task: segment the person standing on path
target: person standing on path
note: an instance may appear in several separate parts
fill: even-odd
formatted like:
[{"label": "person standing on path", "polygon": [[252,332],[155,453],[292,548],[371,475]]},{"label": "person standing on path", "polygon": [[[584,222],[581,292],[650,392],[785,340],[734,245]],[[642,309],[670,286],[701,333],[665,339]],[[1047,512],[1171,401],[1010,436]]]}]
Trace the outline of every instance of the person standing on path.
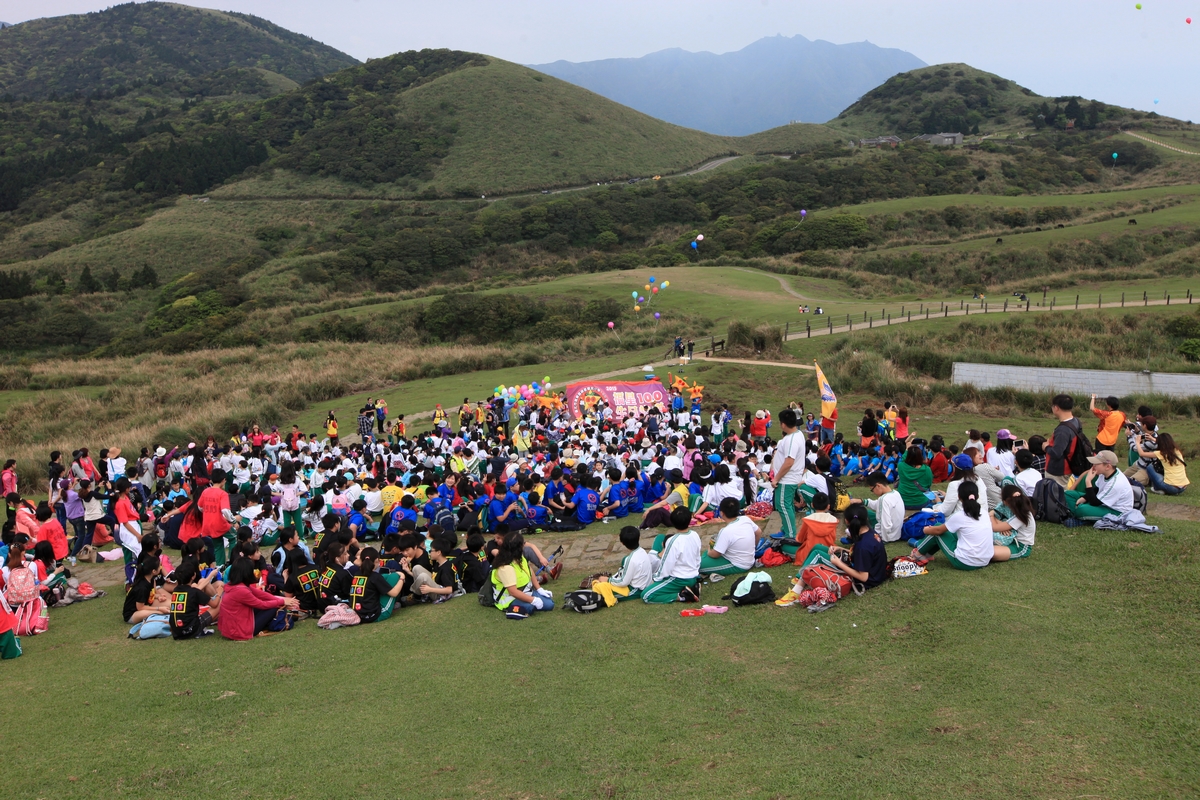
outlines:
[{"label": "person standing on path", "polygon": [[779,442],[774,455],[774,463],[778,464],[772,483],[774,490],[774,506],[780,515],[784,538],[794,539],[796,535],[796,524],[794,498],[799,486],[803,481],[806,467],[804,437],[797,429],[798,422],[795,412],[789,408],[782,411],[779,416],[782,429],[785,435]]},{"label": "person standing on path", "polygon": [[689,360],[692,359],[694,350],[694,340],[689,339],[687,343],[687,357]]}]

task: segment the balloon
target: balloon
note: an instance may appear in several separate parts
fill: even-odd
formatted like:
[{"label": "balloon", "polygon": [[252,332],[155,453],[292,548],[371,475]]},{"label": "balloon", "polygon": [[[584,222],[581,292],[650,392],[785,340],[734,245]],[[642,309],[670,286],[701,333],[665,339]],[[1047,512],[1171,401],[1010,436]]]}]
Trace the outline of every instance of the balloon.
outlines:
[{"label": "balloon", "polygon": [[1141,10],[1142,9],[1142,5],[1141,3],[1137,3],[1135,6],[1135,7],[1137,10]]},{"label": "balloon", "polygon": [[666,288],[670,285],[670,281],[665,281],[661,284],[661,288]]},{"label": "balloon", "polygon": [[648,291],[651,288],[649,284],[645,284],[644,287],[644,289]]},{"label": "balloon", "polygon": [[607,327],[612,330],[615,326],[614,327],[614,322],[611,321],[607,323]]},{"label": "balloon", "polygon": [[549,376],[545,376],[544,379],[545,384],[548,385],[550,380],[550,378]]},{"label": "balloon", "polygon": [[641,308],[641,306],[640,305],[636,305],[634,308],[635,312],[640,312]]},{"label": "balloon", "polygon": [[1155,98],[1153,102],[1155,103],[1153,104],[1159,104],[1160,100],[1157,98]]},{"label": "balloon", "polygon": [[661,315],[659,312],[655,312],[654,316],[656,320],[659,319],[660,319]]},{"label": "balloon", "polygon": [[546,383],[545,386],[546,389],[550,389],[551,388],[551,384],[550,383]]},{"label": "balloon", "polygon": [[655,283],[656,280],[654,276],[650,276],[649,280],[651,284]]},{"label": "balloon", "polygon": [[659,290],[657,286],[652,289],[652,293],[657,294]]},{"label": "balloon", "polygon": [[632,292],[632,296],[635,300],[638,296],[638,292],[637,291],[634,291]]},{"label": "balloon", "polygon": [[691,244],[691,248],[695,250],[698,250],[698,242],[694,241]]},{"label": "balloon", "polygon": [[1112,157],[1115,161],[1118,157],[1118,154],[1119,153],[1115,152],[1112,155]]},{"label": "balloon", "polygon": [[1192,19],[1193,18],[1189,17],[1185,19],[1186,23],[1187,24],[1191,25],[1190,24],[1192,23]]},{"label": "balloon", "polygon": [[802,209],[800,212],[801,217],[803,218],[807,216],[807,210]]},{"label": "balloon", "polygon": [[704,235],[702,234],[700,234],[696,237],[697,241],[703,241],[704,239]]}]

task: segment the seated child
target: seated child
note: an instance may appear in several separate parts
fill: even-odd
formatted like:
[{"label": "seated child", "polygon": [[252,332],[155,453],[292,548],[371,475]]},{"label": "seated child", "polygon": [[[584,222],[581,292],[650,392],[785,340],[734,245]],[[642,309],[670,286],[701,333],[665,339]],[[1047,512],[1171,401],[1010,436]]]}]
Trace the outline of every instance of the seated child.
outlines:
[{"label": "seated child", "polygon": [[693,590],[698,581],[701,556],[701,539],[696,532],[689,530],[692,514],[685,505],[671,510],[670,517],[673,533],[656,536],[650,553],[658,559],[652,582],[642,591],[643,602],[659,604],[675,602],[684,589]]},{"label": "seated child", "polygon": [[814,547],[821,546],[828,548],[835,543],[838,524],[837,518],[829,513],[830,497],[824,493],[817,493],[812,500],[813,513],[803,518],[796,536],[797,546],[784,545],[784,553],[793,556],[794,564],[805,564]]},{"label": "seated child", "polygon": [[619,601],[639,598],[647,586],[652,584],[655,564],[649,553],[640,546],[640,530],[635,526],[624,526],[619,533],[620,543],[630,551],[625,557],[618,571],[611,576],[605,576],[593,582],[592,589],[603,595],[608,605],[612,605],[610,598]]},{"label": "seated child", "polygon": [[211,580],[211,575],[201,578],[199,569],[193,561],[184,561],[175,571],[177,584],[170,600],[170,628],[174,639],[190,639],[213,634],[212,624],[218,618],[221,595],[219,589],[211,598],[207,590]]}]

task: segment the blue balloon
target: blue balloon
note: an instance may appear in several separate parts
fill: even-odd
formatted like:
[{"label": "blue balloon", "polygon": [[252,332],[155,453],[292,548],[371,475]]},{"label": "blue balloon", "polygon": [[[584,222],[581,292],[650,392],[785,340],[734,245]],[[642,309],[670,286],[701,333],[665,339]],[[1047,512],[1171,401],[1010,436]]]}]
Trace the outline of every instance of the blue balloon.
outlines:
[{"label": "blue balloon", "polygon": [[655,283],[656,280],[654,276],[650,276],[649,281],[651,283]]},{"label": "blue balloon", "polygon": [[1114,152],[1111,157],[1115,160],[1118,158],[1118,153]]},{"label": "blue balloon", "polygon": [[698,243],[694,240],[691,244],[692,249],[697,250],[698,250]]}]

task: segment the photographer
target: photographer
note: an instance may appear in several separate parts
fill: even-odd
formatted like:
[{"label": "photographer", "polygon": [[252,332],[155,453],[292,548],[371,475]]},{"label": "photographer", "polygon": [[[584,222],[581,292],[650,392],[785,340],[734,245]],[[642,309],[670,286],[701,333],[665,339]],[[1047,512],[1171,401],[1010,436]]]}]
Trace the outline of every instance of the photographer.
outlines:
[{"label": "photographer", "polygon": [[1135,444],[1139,457],[1139,463],[1144,460],[1150,463],[1144,468],[1149,482],[1150,490],[1158,494],[1175,495],[1181,494],[1189,483],[1186,471],[1186,463],[1176,446],[1173,437],[1167,433],[1162,433],[1157,438],[1157,450],[1147,450],[1143,445],[1145,435],[1136,436]]},{"label": "photographer", "polygon": [[1142,406],[1135,421],[1126,423],[1125,427],[1128,447],[1130,465],[1124,472],[1127,478],[1135,479],[1144,486],[1150,486],[1148,472],[1152,467],[1153,457],[1139,455],[1139,449],[1148,453],[1158,450],[1158,429],[1156,417],[1149,414],[1144,415],[1140,412],[1150,410]]}]

